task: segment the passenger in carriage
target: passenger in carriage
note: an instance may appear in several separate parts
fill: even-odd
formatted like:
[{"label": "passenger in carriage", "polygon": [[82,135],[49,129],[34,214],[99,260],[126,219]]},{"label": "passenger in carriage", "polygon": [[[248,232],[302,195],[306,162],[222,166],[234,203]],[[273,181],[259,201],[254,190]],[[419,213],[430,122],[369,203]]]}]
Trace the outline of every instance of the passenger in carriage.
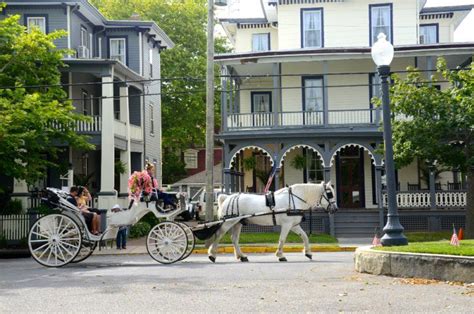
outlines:
[{"label": "passenger in carriage", "polygon": [[97,235],[100,233],[100,218],[98,210],[89,208],[87,204],[90,200],[90,194],[86,188],[74,186],[70,188],[70,194],[67,200],[72,204],[79,208],[81,212],[85,219],[87,225],[92,234]]},{"label": "passenger in carriage", "polygon": [[151,179],[152,187],[153,191],[151,196],[150,199],[151,201],[155,201],[159,199],[162,199],[165,206],[167,205],[172,207],[175,208],[176,206],[174,202],[172,197],[168,194],[159,189],[157,180],[154,177],[155,167],[152,163],[147,163],[145,169],[145,170],[150,177]]}]

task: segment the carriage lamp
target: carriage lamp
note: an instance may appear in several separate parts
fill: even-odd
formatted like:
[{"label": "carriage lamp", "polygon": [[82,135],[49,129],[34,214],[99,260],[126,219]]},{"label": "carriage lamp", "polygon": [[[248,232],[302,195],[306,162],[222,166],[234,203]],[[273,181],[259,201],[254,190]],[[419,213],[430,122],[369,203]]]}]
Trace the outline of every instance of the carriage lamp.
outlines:
[{"label": "carriage lamp", "polygon": [[381,87],[383,115],[383,131],[385,155],[385,167],[388,202],[387,222],[383,230],[385,233],[381,240],[382,245],[387,246],[407,245],[408,241],[403,232],[404,229],[400,223],[397,205],[394,161],[393,158],[393,150],[390,107],[388,80],[390,73],[390,65],[394,56],[394,48],[391,43],[386,40],[386,34],[380,33],[377,41],[372,47],[371,51],[372,59],[377,66],[377,70],[381,80]]}]

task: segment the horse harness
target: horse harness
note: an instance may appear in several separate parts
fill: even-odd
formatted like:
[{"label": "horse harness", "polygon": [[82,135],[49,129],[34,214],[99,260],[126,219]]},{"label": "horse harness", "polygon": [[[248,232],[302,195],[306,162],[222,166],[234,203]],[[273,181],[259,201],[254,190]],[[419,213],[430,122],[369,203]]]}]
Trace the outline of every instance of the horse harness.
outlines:
[{"label": "horse harness", "polygon": [[273,225],[276,226],[276,214],[286,213],[288,217],[289,216],[304,216],[304,214],[303,210],[297,209],[296,208],[295,202],[294,198],[296,198],[304,203],[308,203],[305,200],[293,193],[291,187],[288,187],[288,207],[286,212],[275,213],[274,206],[275,208],[275,203],[274,192],[270,192],[266,194],[265,193],[266,205],[271,211]]}]

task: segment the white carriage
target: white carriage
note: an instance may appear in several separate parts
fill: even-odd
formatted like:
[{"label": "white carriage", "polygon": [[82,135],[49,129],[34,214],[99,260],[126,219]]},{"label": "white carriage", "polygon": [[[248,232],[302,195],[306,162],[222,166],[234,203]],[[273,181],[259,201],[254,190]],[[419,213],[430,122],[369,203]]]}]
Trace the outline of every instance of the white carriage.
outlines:
[{"label": "white carriage", "polygon": [[186,201],[184,196],[178,193],[167,193],[173,200],[173,204],[165,206],[162,199],[156,198],[156,200],[138,202],[125,209],[116,212],[109,209],[107,213],[107,226],[101,235],[95,235],[91,233],[80,210],[66,199],[68,194],[61,190],[53,188],[46,188],[44,200],[51,208],[55,209],[54,213],[41,217],[32,225],[28,237],[29,250],[33,258],[40,264],[50,267],[60,267],[70,263],[76,263],[84,260],[92,254],[100,241],[115,239],[119,228],[123,226],[134,225],[147,213],[152,212],[156,217],[164,220],[153,227],[149,233],[146,241],[146,245],[149,255],[158,262],[166,264],[173,263],[189,256],[193,250],[195,242],[193,233],[190,228],[182,223],[172,221],[186,210]]}]

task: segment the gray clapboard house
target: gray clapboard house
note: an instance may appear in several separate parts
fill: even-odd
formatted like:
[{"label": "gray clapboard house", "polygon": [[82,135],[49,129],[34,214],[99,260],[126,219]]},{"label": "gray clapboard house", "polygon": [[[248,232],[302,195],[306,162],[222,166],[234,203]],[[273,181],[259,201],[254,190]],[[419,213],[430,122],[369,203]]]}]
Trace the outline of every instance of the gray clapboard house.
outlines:
[{"label": "gray clapboard house", "polygon": [[[157,171],[156,176],[161,183],[161,121],[160,74],[160,53],[165,49],[173,47],[173,42],[156,23],[136,20],[108,20],[86,0],[13,0],[5,1],[7,5],[1,14],[5,16],[17,14],[21,16],[20,20],[28,29],[35,27],[46,33],[61,29],[67,31],[68,35],[55,42],[57,48],[73,50],[74,54],[64,56],[64,61],[67,66],[63,71],[62,84],[69,84],[66,88],[77,112],[91,117],[92,122],[77,124],[77,133],[89,135],[92,143],[96,145],[96,149],[92,151],[80,151],[65,147],[63,160],[68,160],[75,175],[82,177],[90,176],[89,188],[98,194],[98,208],[110,208],[116,201],[116,189],[120,198],[127,193],[127,181],[131,171],[142,169],[145,160],[155,163]],[[49,186],[61,187],[67,184],[61,181],[61,174],[51,169],[43,182],[38,183],[38,188]],[[14,181],[14,195],[23,197],[28,190],[25,182]],[[116,177],[114,173],[114,162],[119,160],[125,165],[125,173]]]}]

